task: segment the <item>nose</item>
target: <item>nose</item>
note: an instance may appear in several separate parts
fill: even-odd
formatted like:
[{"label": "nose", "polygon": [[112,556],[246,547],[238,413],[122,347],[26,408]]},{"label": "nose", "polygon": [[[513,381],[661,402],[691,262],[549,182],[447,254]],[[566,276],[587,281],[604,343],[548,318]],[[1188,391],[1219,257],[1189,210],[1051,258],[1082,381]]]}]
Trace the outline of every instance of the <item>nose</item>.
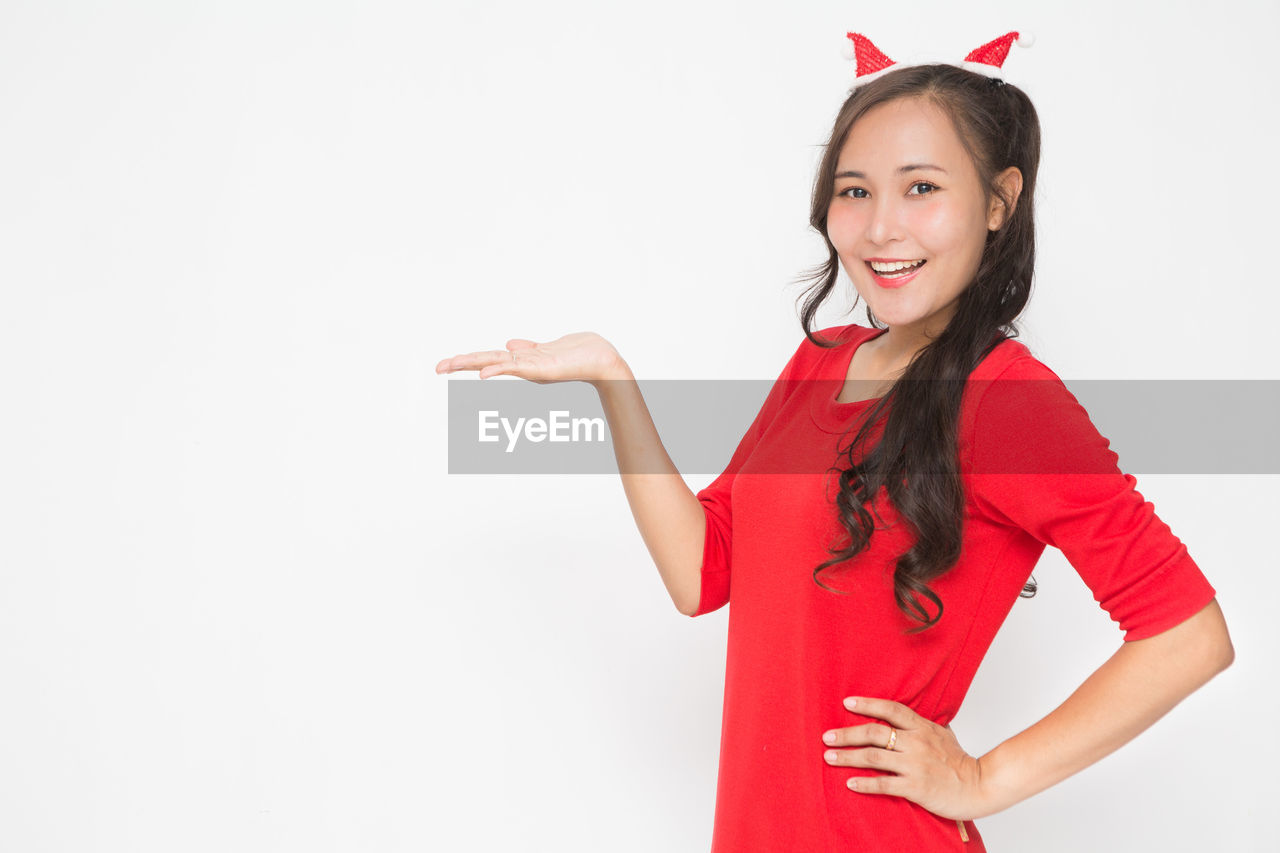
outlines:
[{"label": "nose", "polygon": [[867,223],[867,238],[872,244],[883,245],[902,237],[900,218],[900,208],[894,199],[887,193],[878,198],[873,200],[870,217]]}]

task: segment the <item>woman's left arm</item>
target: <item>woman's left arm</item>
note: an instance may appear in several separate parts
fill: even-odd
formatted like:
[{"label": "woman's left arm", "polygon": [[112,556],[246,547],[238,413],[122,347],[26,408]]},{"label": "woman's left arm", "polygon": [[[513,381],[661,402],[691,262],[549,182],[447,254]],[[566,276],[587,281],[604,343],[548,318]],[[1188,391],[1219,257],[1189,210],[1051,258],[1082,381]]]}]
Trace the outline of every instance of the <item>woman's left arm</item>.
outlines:
[{"label": "woman's left arm", "polygon": [[1231,664],[1235,656],[1222,612],[1215,598],[1200,612],[1172,628],[1148,638],[1126,642],[1055,710],[1027,729],[1006,740],[977,760],[980,772],[979,817],[996,813],[1053,785],[1102,759],[1154,724],[1172,708]]},{"label": "woman's left arm", "polygon": [[1061,550],[1126,637],[1124,644],[1053,712],[979,758],[967,754],[951,731],[900,703],[883,698],[845,697],[846,709],[881,721],[826,732],[827,746],[865,748],[827,751],[827,762],[888,772],[850,778],[849,787],[860,794],[903,796],[939,816],[968,820],[996,813],[1063,780],[1126,744],[1231,663],[1235,656],[1215,591],[1184,546],[1136,489],[1136,478],[1120,470],[1116,454],[1060,378],[1034,357],[1020,356],[1001,369],[996,380],[976,387],[968,423],[967,494],[973,514]]},{"label": "woman's left arm", "polygon": [[1121,471],[1117,454],[1058,376],[1034,356],[1011,361],[998,380],[982,388],[974,414],[972,460],[974,505],[997,521],[1017,527],[1047,545],[1059,548],[1127,638],[1123,645],[1054,711],[1026,730],[1000,744],[979,760],[984,813],[996,813],[1078,772],[1127,743],[1232,662],[1234,653],[1215,591],[1179,539],[1136,488],[1136,478]]},{"label": "woman's left arm", "polygon": [[849,787],[860,794],[901,796],[940,816],[968,821],[997,813],[1053,785],[1102,759],[1154,724],[1174,706],[1232,663],[1235,654],[1216,598],[1196,614],[1162,633],[1126,642],[1064,702],[1038,722],[976,759],[961,747],[949,726],[941,726],[900,703],[883,698],[851,697],[845,703],[849,711],[886,721],[833,730],[823,740],[830,747],[863,747],[826,751],[829,764],[870,768],[887,774],[851,777]]}]

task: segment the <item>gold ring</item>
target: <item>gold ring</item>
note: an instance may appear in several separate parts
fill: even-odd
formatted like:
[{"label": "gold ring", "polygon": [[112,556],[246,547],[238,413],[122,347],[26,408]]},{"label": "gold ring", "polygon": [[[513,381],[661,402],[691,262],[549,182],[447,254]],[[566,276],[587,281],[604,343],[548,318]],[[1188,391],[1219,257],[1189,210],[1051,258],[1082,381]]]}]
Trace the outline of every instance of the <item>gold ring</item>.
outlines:
[{"label": "gold ring", "polygon": [[885,748],[893,751],[896,743],[897,735],[896,729],[890,726],[890,734],[888,742]]}]

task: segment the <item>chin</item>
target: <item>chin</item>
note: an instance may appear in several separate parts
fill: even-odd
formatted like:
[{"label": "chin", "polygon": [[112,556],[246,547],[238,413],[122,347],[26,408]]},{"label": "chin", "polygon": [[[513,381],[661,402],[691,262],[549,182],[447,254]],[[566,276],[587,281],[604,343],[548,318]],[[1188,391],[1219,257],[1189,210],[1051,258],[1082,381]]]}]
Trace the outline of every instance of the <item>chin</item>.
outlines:
[{"label": "chin", "polygon": [[922,312],[905,310],[891,306],[878,306],[870,301],[864,299],[876,319],[882,324],[890,327],[901,326],[908,326],[920,322],[925,316]]}]

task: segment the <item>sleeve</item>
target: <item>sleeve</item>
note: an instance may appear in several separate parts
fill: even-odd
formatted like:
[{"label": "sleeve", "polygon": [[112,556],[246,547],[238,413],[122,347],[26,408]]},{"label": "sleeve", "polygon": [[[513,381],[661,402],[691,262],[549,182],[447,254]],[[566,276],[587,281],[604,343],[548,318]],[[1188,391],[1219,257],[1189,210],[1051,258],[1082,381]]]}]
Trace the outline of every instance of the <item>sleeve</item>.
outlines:
[{"label": "sleeve", "polygon": [[732,531],[732,507],[731,496],[734,479],[744,464],[751,456],[761,436],[773,421],[787,396],[796,387],[792,381],[803,351],[812,346],[806,338],[790,359],[773,385],[760,410],[742,438],[723,472],[707,486],[696,493],[704,511],[706,526],[701,574],[701,591],[699,607],[691,616],[697,616],[717,610],[729,601]]},{"label": "sleeve", "polygon": [[1021,528],[1041,542],[1061,550],[1103,609],[1120,625],[1126,642],[1147,638],[1180,624],[1212,601],[1216,593],[1183,544],[1136,489],[1136,478],[1119,470],[1117,457],[1076,398],[1050,369],[1031,356],[1017,359],[982,388],[974,416],[971,478],[974,505],[998,521]]}]

